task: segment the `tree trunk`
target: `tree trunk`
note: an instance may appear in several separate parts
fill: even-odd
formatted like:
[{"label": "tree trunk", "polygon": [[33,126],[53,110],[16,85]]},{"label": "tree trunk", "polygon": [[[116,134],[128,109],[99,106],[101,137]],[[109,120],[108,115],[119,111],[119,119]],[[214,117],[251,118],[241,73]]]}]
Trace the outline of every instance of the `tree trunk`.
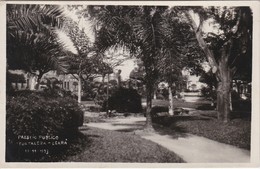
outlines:
[{"label": "tree trunk", "polygon": [[156,100],[157,99],[156,92],[154,92],[153,100],[154,98]]},{"label": "tree trunk", "polygon": [[220,90],[219,88],[218,94],[218,98],[217,102],[218,101],[217,105],[218,109],[217,107],[218,113],[218,119],[224,122],[226,122],[230,121],[230,100],[231,102],[230,97],[230,88],[228,84],[228,82],[224,82],[225,84],[219,86],[222,86]]},{"label": "tree trunk", "polygon": [[38,76],[37,77],[36,86],[35,84],[35,89],[38,90],[40,85],[41,79],[44,74],[45,73],[40,72]]},{"label": "tree trunk", "polygon": [[231,87],[232,75],[231,71],[228,67],[228,56],[225,55],[223,51],[221,58],[219,59],[218,80],[219,78],[217,93],[217,105],[218,115],[218,119],[224,121],[222,122],[226,122],[230,121],[230,116],[231,108],[230,110],[231,96]]},{"label": "tree trunk", "polygon": [[[109,98],[109,83],[110,79],[110,75],[108,72],[107,78],[108,82],[107,83],[107,99],[106,97],[107,103],[106,101],[107,106],[106,104],[107,113],[109,113],[109,100],[108,102]],[[110,113],[109,116],[111,116]]]},{"label": "tree trunk", "polygon": [[79,73],[78,84],[78,103],[81,103],[81,99],[82,85],[82,81],[81,76]]},{"label": "tree trunk", "polygon": [[102,84],[103,86],[105,82],[105,78],[106,74],[103,74],[102,77]]},{"label": "tree trunk", "polygon": [[237,81],[239,80],[235,80],[236,88],[236,90],[239,96],[240,96],[241,92],[240,91],[240,87],[241,83],[239,82]]},{"label": "tree trunk", "polygon": [[15,82],[15,89],[18,90],[18,82]]},{"label": "tree trunk", "polygon": [[[189,12],[185,12],[185,14],[187,18],[190,22],[190,23],[192,26],[196,36],[196,38],[201,48],[204,52],[206,56],[208,61],[211,68],[214,69],[218,66],[217,65],[214,55],[213,51],[209,49],[206,43],[203,38],[202,33],[202,27],[201,22],[198,26],[196,23],[193,18]],[[213,73],[215,73],[214,71]]]},{"label": "tree trunk", "polygon": [[146,94],[147,92],[147,97],[146,104],[147,102],[146,113],[146,129],[153,129],[152,122],[151,109],[152,111],[152,102],[153,86],[151,84],[147,84],[147,85],[146,89],[147,87]]},{"label": "tree trunk", "polygon": [[206,56],[214,74],[216,73],[218,78],[217,97],[217,103],[218,119],[222,120],[224,122],[228,122],[230,119],[230,105],[231,99],[230,95],[231,91],[231,85],[233,72],[228,66],[228,59],[230,55],[231,50],[230,49],[232,45],[233,41],[229,41],[232,43],[227,43],[223,45],[223,47],[220,52],[220,58],[217,64],[213,51],[209,49],[209,48],[203,38],[202,33],[202,26],[201,24],[197,26],[195,22],[189,12],[185,12],[187,18],[190,22],[193,28],[196,35],[196,38],[200,46],[204,52]]},{"label": "tree trunk", "polygon": [[35,87],[34,89],[35,85],[35,76],[30,76],[29,79],[29,90],[35,90]]},{"label": "tree trunk", "polygon": [[30,89],[30,77],[27,77],[26,82],[26,89]]},{"label": "tree trunk", "polygon": [[169,114],[172,115],[173,115],[174,112],[173,107],[173,98],[172,91],[172,87],[171,84],[168,88],[169,92]]},{"label": "tree trunk", "polygon": [[223,102],[222,104],[223,100],[221,96],[222,84],[223,83],[219,81],[218,83],[217,90],[217,106],[216,110],[218,111],[218,118],[219,120],[223,119],[223,115],[220,113],[221,109],[222,106],[223,108]]},{"label": "tree trunk", "polygon": [[[230,91],[229,97],[230,97],[229,101],[230,99],[229,103],[230,102],[229,106],[230,104],[230,111],[232,112],[233,111],[232,98],[232,92]],[[231,85],[231,89],[232,91],[232,87]]]}]

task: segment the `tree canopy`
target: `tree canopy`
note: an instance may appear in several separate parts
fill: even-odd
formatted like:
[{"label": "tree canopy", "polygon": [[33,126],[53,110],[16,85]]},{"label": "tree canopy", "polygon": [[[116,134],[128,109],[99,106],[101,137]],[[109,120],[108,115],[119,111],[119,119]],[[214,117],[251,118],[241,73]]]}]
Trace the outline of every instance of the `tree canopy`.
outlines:
[{"label": "tree canopy", "polygon": [[[200,62],[202,53],[194,36],[194,34],[191,30],[189,24],[186,23],[180,18],[176,9],[173,10],[166,6],[89,6],[89,14],[97,24],[95,45],[103,52],[112,46],[116,48],[123,46],[129,50],[131,55],[142,60],[145,72],[145,83],[146,83],[148,107],[147,111],[150,112],[152,94],[160,75],[163,75],[167,81],[172,74],[177,69],[179,73],[184,66],[182,63],[189,63],[192,68],[197,69],[199,64],[195,63],[196,61]],[[149,113],[147,117],[149,122]],[[197,47],[193,45],[197,43]]]},{"label": "tree canopy", "polygon": [[[183,68],[188,68],[194,73],[199,74],[202,70],[201,64],[206,58],[217,81],[219,119],[220,118],[227,122],[230,111],[229,106],[230,85],[233,79],[242,79],[250,82],[252,71],[252,13],[250,7],[223,7],[177,6],[173,7],[163,6],[134,6],[90,5],[80,9],[78,5],[74,6],[68,6],[69,9],[76,10],[80,17],[86,17],[92,21],[95,35],[95,42],[92,44],[83,29],[80,29],[77,22],[62,16],[62,10],[59,6],[53,5],[7,5],[7,25],[8,29],[7,34],[7,60],[9,69],[22,69],[32,74],[36,74],[39,78],[48,71],[54,69],[64,72],[69,69],[70,73],[78,75],[78,78],[86,79],[95,77],[98,74],[105,75],[112,72],[113,67],[111,63],[105,62],[105,53],[111,49],[116,50],[125,50],[129,51],[130,57],[134,57],[143,61],[144,75],[144,81],[146,85],[147,99],[147,126],[151,128],[151,119],[149,114],[151,110],[152,102],[152,95],[156,85],[159,81],[163,80],[171,84],[180,79]],[[65,50],[64,45],[57,37],[56,29],[62,29],[70,38],[77,53],[69,53]],[[210,31],[208,32],[203,29],[204,24],[210,21],[216,31]],[[120,64],[122,60],[118,59],[120,61],[115,64]],[[117,58],[113,54],[112,59]]]},{"label": "tree canopy", "polygon": [[[191,12],[186,10],[185,15],[188,21],[191,25],[196,35],[196,37],[201,47],[206,55],[213,72],[216,77],[218,82],[217,93],[217,99],[218,119],[219,119],[227,123],[230,119],[231,91],[231,84],[234,77],[239,75],[247,74],[251,76],[252,62],[252,13],[249,7],[198,7],[193,9],[189,8],[187,9],[191,10],[199,16],[199,25],[197,25],[192,17]],[[202,27],[203,23],[209,19],[212,19],[218,30],[218,33],[207,33],[203,32]]]},{"label": "tree canopy", "polygon": [[67,65],[63,59],[66,55],[66,51],[64,50],[62,45],[57,38],[57,33],[56,35],[55,30],[60,28],[60,24],[62,16],[62,10],[59,6],[51,5],[18,5],[8,4],[7,7],[7,63],[8,69],[21,69],[25,71],[38,76],[38,82],[43,75],[43,74],[51,70],[66,71]]}]

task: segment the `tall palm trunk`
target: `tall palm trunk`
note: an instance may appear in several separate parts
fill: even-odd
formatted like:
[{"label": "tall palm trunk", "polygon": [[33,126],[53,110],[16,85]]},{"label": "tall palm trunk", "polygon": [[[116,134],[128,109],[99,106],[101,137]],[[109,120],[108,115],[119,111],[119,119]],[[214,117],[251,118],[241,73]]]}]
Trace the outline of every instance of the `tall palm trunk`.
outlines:
[{"label": "tall palm trunk", "polygon": [[35,89],[38,90],[39,88],[42,77],[44,74],[45,73],[40,72],[38,76],[37,77],[36,86],[35,84]]},{"label": "tall palm trunk", "polygon": [[102,77],[102,84],[103,86],[105,82],[105,78],[106,74],[103,74]]},{"label": "tall palm trunk", "polygon": [[37,78],[33,75],[28,73],[27,76],[27,84],[26,89],[31,90],[35,90],[36,81],[35,78]]},{"label": "tall palm trunk", "polygon": [[81,103],[81,97],[82,87],[82,83],[81,74],[79,74],[78,83],[78,103]]},{"label": "tall palm trunk", "polygon": [[108,72],[107,77],[107,82],[108,80],[107,85],[107,97],[106,95],[107,99],[106,97],[107,103],[106,101],[107,106],[106,104],[107,112],[109,111],[109,100],[108,102],[109,98],[109,83],[110,79],[110,75]]},{"label": "tall palm trunk", "polygon": [[153,100],[154,98],[156,101],[157,97],[156,92],[154,92],[153,96]]},{"label": "tall palm trunk", "polygon": [[146,129],[153,129],[152,122],[151,109],[152,111],[152,102],[153,90],[153,86],[152,84],[148,84],[146,85],[147,91],[146,90],[147,96],[146,104],[147,102],[146,113]]},{"label": "tall palm trunk", "polygon": [[168,89],[169,93],[169,114],[172,115],[173,115],[174,110],[173,109],[173,100],[172,89],[172,85],[169,85]]}]

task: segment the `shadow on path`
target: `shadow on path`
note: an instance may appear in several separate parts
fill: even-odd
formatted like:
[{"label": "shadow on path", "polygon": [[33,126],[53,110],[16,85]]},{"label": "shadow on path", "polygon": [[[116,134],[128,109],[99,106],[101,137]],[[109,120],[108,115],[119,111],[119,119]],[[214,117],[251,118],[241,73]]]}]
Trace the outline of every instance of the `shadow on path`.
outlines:
[{"label": "shadow on path", "polygon": [[[174,152],[184,159],[186,162],[195,163],[243,163],[250,162],[250,151],[238,148],[234,146],[229,145],[194,135],[187,133],[184,128],[176,125],[177,120],[178,121],[208,120],[212,119],[211,117],[199,116],[176,116],[172,117],[161,117],[154,120],[154,125],[155,132],[145,133],[139,132],[135,132],[143,129],[146,121],[145,117],[135,117],[119,118],[107,119],[102,123],[86,123],[87,126],[123,132],[133,132],[141,137],[145,139],[150,140]],[[164,122],[164,125],[161,124]]]}]

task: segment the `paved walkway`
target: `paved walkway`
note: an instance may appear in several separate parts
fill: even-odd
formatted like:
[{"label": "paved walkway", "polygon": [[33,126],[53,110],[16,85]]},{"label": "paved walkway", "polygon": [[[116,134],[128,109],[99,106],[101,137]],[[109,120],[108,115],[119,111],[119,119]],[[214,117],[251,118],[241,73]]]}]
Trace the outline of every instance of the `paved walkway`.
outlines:
[{"label": "paved walkway", "polygon": [[[195,136],[197,135],[188,134],[182,137],[174,138],[169,135],[161,135],[158,133],[148,133],[150,134],[141,135],[142,138],[150,140],[174,152],[184,159],[187,163],[250,163],[250,153],[248,150],[237,148],[237,147],[221,143],[203,137]],[[91,127],[95,127],[109,130],[124,131],[132,131],[143,128],[145,121],[145,117],[128,117],[126,118],[121,118],[105,119],[106,122],[98,123],[86,123],[87,126]]]},{"label": "paved walkway", "polygon": [[168,135],[160,135],[156,133],[153,133],[147,136],[141,136],[144,138],[152,141],[174,152],[184,159],[186,162],[193,163],[250,163],[250,153],[248,150],[240,149],[236,147],[229,145],[217,142],[203,137],[199,137],[194,135],[188,134],[190,135],[183,137],[185,138],[172,139],[172,137]]}]

